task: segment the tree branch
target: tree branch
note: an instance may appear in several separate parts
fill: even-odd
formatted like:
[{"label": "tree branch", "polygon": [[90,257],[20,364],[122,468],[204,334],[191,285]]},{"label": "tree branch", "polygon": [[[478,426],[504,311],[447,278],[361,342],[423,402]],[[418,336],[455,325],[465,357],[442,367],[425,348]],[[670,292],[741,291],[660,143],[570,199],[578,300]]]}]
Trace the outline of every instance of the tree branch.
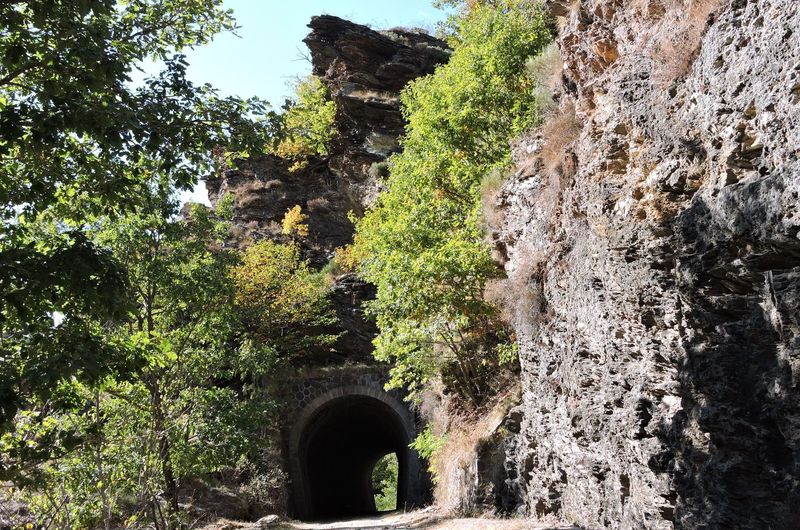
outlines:
[{"label": "tree branch", "polygon": [[[13,82],[16,78],[25,73],[42,65],[42,61],[36,61],[34,62],[19,68],[16,70],[9,73],[0,79],[0,86],[4,86]],[[4,0],[0,0],[1,3]]]}]

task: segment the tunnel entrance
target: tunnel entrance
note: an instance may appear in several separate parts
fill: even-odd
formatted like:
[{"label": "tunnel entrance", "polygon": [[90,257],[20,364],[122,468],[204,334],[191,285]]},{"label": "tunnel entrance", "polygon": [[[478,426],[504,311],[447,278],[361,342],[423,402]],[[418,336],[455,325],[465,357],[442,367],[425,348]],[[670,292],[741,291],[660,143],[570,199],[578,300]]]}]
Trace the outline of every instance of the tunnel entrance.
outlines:
[{"label": "tunnel entrance", "polygon": [[378,513],[372,479],[376,464],[389,453],[397,456],[397,480],[396,507],[401,508],[417,504],[419,485],[419,461],[417,455],[408,447],[415,435],[413,416],[400,401],[377,389],[369,389],[369,393],[354,393],[348,395],[341,391],[320,398],[306,408],[301,415],[294,429],[292,455],[294,501],[296,516],[306,520],[332,520]]}]

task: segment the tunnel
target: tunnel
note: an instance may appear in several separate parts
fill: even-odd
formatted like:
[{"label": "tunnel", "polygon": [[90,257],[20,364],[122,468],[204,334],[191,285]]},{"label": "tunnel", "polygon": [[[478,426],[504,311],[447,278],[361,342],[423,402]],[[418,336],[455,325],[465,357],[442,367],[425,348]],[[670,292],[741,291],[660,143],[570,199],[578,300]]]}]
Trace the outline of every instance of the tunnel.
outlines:
[{"label": "tunnel", "polygon": [[298,419],[293,438],[293,474],[294,504],[296,516],[305,520],[334,520],[377,513],[371,479],[374,466],[384,455],[396,453],[398,461],[397,508],[418,505],[420,485],[419,460],[415,452],[408,447],[415,435],[414,417],[401,401],[382,391],[370,389],[347,393],[342,390],[322,397],[310,405]]}]

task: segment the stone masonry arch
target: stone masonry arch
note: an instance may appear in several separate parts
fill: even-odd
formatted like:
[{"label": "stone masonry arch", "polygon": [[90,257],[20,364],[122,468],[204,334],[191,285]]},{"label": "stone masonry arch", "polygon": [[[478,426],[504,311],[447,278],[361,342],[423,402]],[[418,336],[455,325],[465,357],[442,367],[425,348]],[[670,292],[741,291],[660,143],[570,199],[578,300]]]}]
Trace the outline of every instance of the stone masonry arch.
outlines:
[{"label": "stone masonry arch", "polygon": [[427,483],[417,453],[407,446],[417,435],[416,416],[403,401],[399,394],[385,391],[381,386],[366,384],[345,384],[330,388],[312,398],[300,408],[292,423],[288,439],[289,468],[292,488],[292,503],[296,517],[303,519],[323,519],[375,513],[375,508],[369,481],[374,463],[383,455],[395,452],[399,462],[398,485],[398,508],[417,506],[424,502]]}]

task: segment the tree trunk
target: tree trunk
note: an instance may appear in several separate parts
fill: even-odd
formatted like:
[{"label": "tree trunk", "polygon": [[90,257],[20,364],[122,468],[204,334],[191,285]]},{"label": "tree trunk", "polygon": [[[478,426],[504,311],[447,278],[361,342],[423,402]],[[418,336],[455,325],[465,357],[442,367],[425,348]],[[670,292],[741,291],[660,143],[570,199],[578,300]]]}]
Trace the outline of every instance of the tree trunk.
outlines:
[{"label": "tree trunk", "polygon": [[153,414],[154,428],[158,442],[158,450],[165,486],[164,494],[167,501],[168,513],[168,525],[170,529],[178,528],[178,514],[179,510],[178,499],[178,486],[177,481],[170,457],[170,445],[166,425],[165,412],[164,414],[162,395],[157,382],[155,382],[150,386]]}]

